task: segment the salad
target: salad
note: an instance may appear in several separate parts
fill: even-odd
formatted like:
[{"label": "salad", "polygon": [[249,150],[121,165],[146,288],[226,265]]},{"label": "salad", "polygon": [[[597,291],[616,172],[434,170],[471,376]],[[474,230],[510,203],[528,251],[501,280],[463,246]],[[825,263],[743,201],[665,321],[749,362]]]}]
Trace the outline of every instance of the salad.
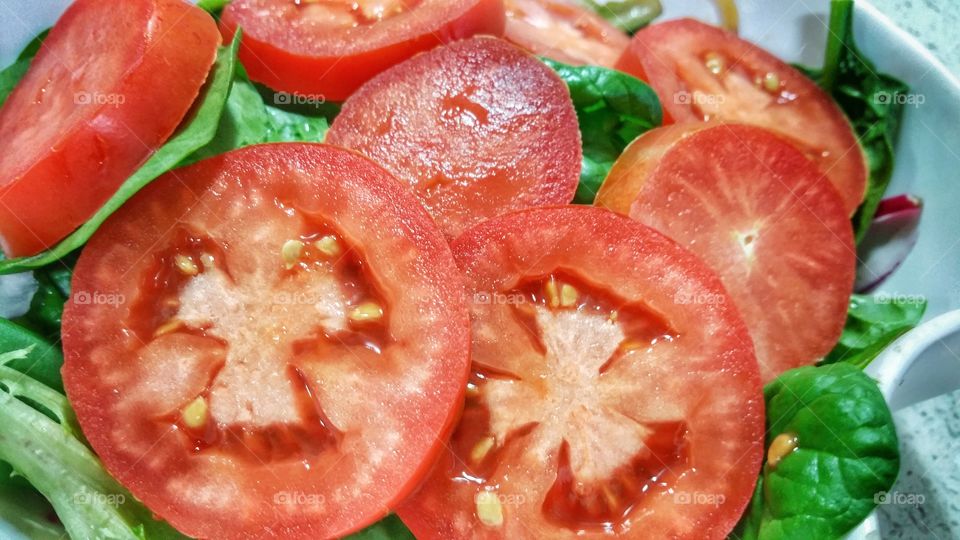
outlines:
[{"label": "salad", "polygon": [[872,273],[859,263],[857,247],[884,245],[915,232],[923,204],[910,194],[887,196],[902,105],[888,97],[908,91],[904,83],[879,72],[854,44],[852,0],[833,0],[823,67],[793,66],[736,35],[736,4],[718,1],[724,28],[689,19],[659,22],[660,4],[649,0],[436,0],[403,1],[211,0],[77,0],[0,75],[0,273],[9,288],[0,323],[0,517],[29,538],[122,539],[212,538],[539,538],[840,539],[863,521],[898,477],[900,451],[891,412],[865,368],[886,346],[921,321],[924,304],[868,296],[910,252],[901,247]]}]

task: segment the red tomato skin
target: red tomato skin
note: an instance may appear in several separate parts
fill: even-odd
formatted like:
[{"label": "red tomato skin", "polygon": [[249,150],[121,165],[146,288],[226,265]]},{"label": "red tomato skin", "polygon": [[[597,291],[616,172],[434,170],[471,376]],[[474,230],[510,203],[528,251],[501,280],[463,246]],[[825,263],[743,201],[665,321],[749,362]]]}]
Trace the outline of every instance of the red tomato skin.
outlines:
[{"label": "red tomato skin", "polygon": [[[526,207],[569,203],[575,195],[583,157],[577,117],[566,85],[554,71],[528,53],[501,39],[479,36],[423,53],[382,73],[361,87],[344,105],[325,137],[328,143],[357,150],[388,169],[419,197],[449,240],[455,238],[467,228],[495,215]],[[464,100],[481,109],[482,120],[475,123],[451,122],[447,115],[459,109],[446,102],[452,99]],[[435,191],[430,187],[442,176],[443,188]]]},{"label": "red tomato skin", "polygon": [[[245,28],[239,55],[251,78],[275,90],[320,98],[334,102],[343,101],[365,82],[386,69],[418,53],[443,44],[481,34],[499,36],[503,34],[505,22],[503,0],[474,0],[473,4],[459,16],[425,33],[405,37],[394,43],[345,55],[330,54],[322,55],[298,54],[273,44],[269,38],[257,35],[254,29]],[[232,38],[238,27],[237,12],[242,9],[241,2],[233,2],[226,7],[220,22],[221,31],[226,38]]]},{"label": "red tomato skin", "polygon": [[[5,254],[10,257],[32,255],[54,245],[90,217],[139,166],[170,137],[193,103],[214,61],[220,38],[213,19],[200,9],[179,0],[133,0],[144,19],[117,24],[143,24],[143,42],[123,45],[140,49],[143,55],[116,87],[94,90],[104,95],[122,96],[123,102],[116,106],[107,104],[81,119],[62,127],[63,135],[25,169],[2,172],[13,176],[0,180],[0,233]],[[65,47],[78,45],[64,42],[68,28],[88,10],[111,9],[112,2],[101,0],[79,0],[70,7],[52,29],[23,80],[9,97],[0,113],[0,140],[8,150],[25,120],[17,117],[19,109],[37,106],[28,86],[36,79],[47,75],[42,70],[58,64]]]},{"label": "red tomato skin", "polygon": [[[734,33],[691,19],[680,19],[648,26],[635,34],[629,46],[617,62],[616,68],[648,82],[659,95],[663,106],[664,124],[705,120],[696,110],[691,96],[696,88],[689,86],[679,73],[691,68],[664,57],[662,50],[694,54],[717,51],[732,57],[725,69],[741,69],[759,68],[761,76],[767,72],[777,74],[781,88],[792,93],[788,103],[773,108],[799,108],[791,117],[766,117],[737,102],[737,96],[727,96],[712,120],[753,124],[775,131],[792,142],[829,177],[841,195],[849,215],[854,213],[862,201],[866,191],[868,171],[866,159],[848,119],[832,98],[804,74],[760,47],[740,38]],[[687,99],[678,99],[679,92],[687,92]],[[702,58],[693,58],[694,62],[702,62]],[[820,154],[825,148],[830,155]]]},{"label": "red tomato skin", "polygon": [[[620,253],[614,245],[641,258],[661,261],[662,274],[637,278],[634,267],[591,263],[591,267],[656,287],[671,281],[666,275],[677,273],[720,296],[727,296],[718,276],[693,254],[657,231],[605,209],[587,206],[565,205],[525,209],[498,216],[469,229],[451,243],[458,265],[466,275],[468,294],[479,284],[480,291],[489,294],[495,284],[490,282],[489,270],[501,263],[504,272],[493,281],[514,282],[514,274],[539,274],[547,267],[567,261],[572,265],[601,252]],[[711,317],[722,317],[727,323],[716,337],[725,350],[717,361],[724,364],[731,381],[740,387],[745,397],[742,416],[738,417],[745,450],[734,468],[725,478],[727,485],[737,485],[736,495],[725,498],[723,516],[713,521],[701,522],[694,532],[684,536],[668,536],[693,540],[722,540],[732,531],[750,500],[764,453],[764,406],[758,369],[747,329],[731,302],[723,301],[708,307]],[[397,513],[419,540],[456,540],[464,538],[496,539],[505,537],[504,530],[483,527],[475,513],[463,512],[463,484],[449,481],[449,472],[464,469],[464,461],[447,446],[429,478],[397,509]],[[599,540],[604,538],[651,539],[650,526],[664,525],[665,517],[651,523],[635,524],[627,532],[573,531],[536,518],[522,522],[522,534],[506,537],[527,539],[550,538],[582,538]],[[551,241],[560,241],[543,250],[532,250],[523,244],[524,231],[549,230]],[[561,243],[568,231],[582,240],[585,236],[594,244],[585,248]],[[516,507],[540,509],[544,500],[528,497]],[[460,518],[466,514],[471,529],[467,533],[453,517]],[[510,253],[508,262],[492,260],[489,253]],[[549,464],[532,465],[552,476]],[[675,294],[665,288],[654,294]]]},{"label": "red tomato skin", "polygon": [[[199,538],[285,538],[296,539],[339,538],[363,529],[382,519],[411,493],[437,460],[460,416],[469,370],[469,325],[462,279],[456,269],[448,246],[430,218],[417,202],[382,168],[357,153],[323,144],[275,143],[247,147],[210,158],[160,177],[112,215],[92,238],[78,260],[72,279],[72,290],[122,299],[110,309],[97,309],[97,302],[78,302],[75,295],[66,303],[62,333],[66,360],[63,369],[65,389],[85,435],[111,474],[158,516],[189,536]],[[164,208],[180,208],[186,200],[195,205],[210,187],[210,180],[226,168],[255,185],[263,184],[248,178],[277,167],[310,168],[322,164],[328,178],[331,170],[341,172],[336,188],[329,180],[319,180],[317,190],[340,200],[366,174],[364,193],[371,193],[386,212],[402,208],[406,215],[390,224],[402,226],[429,260],[429,284],[449,302],[442,309],[449,315],[437,333],[453,337],[443,345],[444,361],[431,395],[450,395],[446,406],[422,413],[435,428],[420,432],[431,441],[429,449],[392,496],[381,504],[356,503],[361,514],[337,514],[322,522],[300,522],[279,515],[269,499],[260,500],[262,514],[252,520],[235,511],[229,516],[196,514],[182,501],[165,496],[162,489],[171,477],[145,475],[143,460],[127,460],[116,444],[118,438],[134,440],[144,431],[142,419],[118,418],[106,412],[128,389],[108,390],[103,371],[96,366],[105,360],[90,355],[104,339],[119,347],[132,338],[121,319],[129,316],[128,306],[137,295],[141,281],[133,277],[143,264],[139,254],[149,254],[157,245],[148,235],[166,235],[185,216],[165,216],[162,221],[142,218],[150,201],[164,200]],[[313,469],[314,479],[300,467],[285,463],[274,469],[245,470],[242,461],[235,465],[250,491],[274,493],[285,486],[270,485],[269,479],[298,471],[296,487],[288,486],[291,493],[324,493],[302,488],[337,472]],[[170,452],[165,435],[155,442],[154,453]],[[131,230],[130,223],[140,220],[142,226]],[[382,477],[378,481],[394,483],[393,479]]]},{"label": "red tomato skin", "polygon": [[[752,333],[764,385],[789,369],[815,364],[833,348],[843,332],[853,286],[856,265],[853,232],[839,193],[791,143],[777,133],[752,125],[686,122],[653,129],[632,142],[613,166],[596,199],[596,204],[637,220],[664,233],[695,252],[721,276]],[[744,174],[738,179],[728,170],[739,168],[746,171],[753,160],[771,177],[767,188],[751,194],[752,203],[768,212],[779,201],[795,199],[795,203],[782,205],[779,214],[757,212],[757,220],[765,216],[771,224],[762,228],[757,249],[760,262],[754,272],[746,271],[727,254],[740,249],[729,240],[731,232],[748,220],[749,213],[741,209],[748,204],[731,196],[732,204],[713,193],[706,195],[697,191],[696,182],[675,180],[679,170],[716,188],[761,185],[758,174]],[[704,200],[722,199],[714,205],[727,211],[721,227],[700,207],[689,204],[689,192],[699,193]],[[800,273],[803,264],[788,261],[805,261],[805,271],[816,275],[815,286],[791,278],[792,272]],[[694,177],[686,163],[704,163],[704,171]],[[731,155],[730,146],[749,149]],[[776,278],[777,287],[771,288],[765,284]],[[802,233],[808,242],[792,240]],[[793,223],[806,223],[806,227],[793,227]],[[774,305],[785,305],[782,309],[769,309]]]}]

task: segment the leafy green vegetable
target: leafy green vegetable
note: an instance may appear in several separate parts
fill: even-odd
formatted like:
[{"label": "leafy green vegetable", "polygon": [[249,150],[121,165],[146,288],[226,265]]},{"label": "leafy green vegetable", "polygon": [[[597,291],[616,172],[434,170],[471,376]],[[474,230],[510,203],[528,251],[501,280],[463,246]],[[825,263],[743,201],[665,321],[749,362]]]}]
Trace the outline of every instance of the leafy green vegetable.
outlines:
[{"label": "leafy green vegetable", "polygon": [[626,146],[638,136],[662,123],[662,109],[656,93],[647,85],[638,79],[621,72],[597,66],[570,66],[548,59],[542,59],[567,83],[577,114],[583,143],[583,160],[580,179],[575,202],[582,204],[591,204],[614,162],[620,155]]},{"label": "leafy green vegetable", "polygon": [[232,82],[240,36],[239,31],[232,44],[221,48],[202,95],[195,103],[191,118],[183,122],[181,129],[153,154],[147,162],[123,183],[115,194],[85,223],[64,240],[49,250],[33,256],[0,261],[0,274],[16,273],[45,266],[64,257],[83,245],[107,218],[138,191],[162,174],[175,167],[188,156],[213,140]]},{"label": "leafy green vegetable", "polygon": [[38,284],[38,288],[32,299],[29,311],[14,321],[19,324],[36,332],[45,337],[54,341],[59,341],[62,313],[67,297],[47,273],[37,271],[34,276]]},{"label": "leafy green vegetable", "polygon": [[25,489],[15,485],[4,484],[0,478],[0,521],[4,521],[31,540],[61,540],[67,536],[63,526],[51,519],[52,510],[48,502],[37,492],[31,488]]},{"label": "leafy green vegetable", "polygon": [[874,509],[877,494],[890,488],[896,478],[899,467],[898,443],[892,416],[875,382],[855,367],[845,363],[818,367],[804,367],[786,372],[766,387],[764,392],[767,404],[767,449],[777,436],[796,437],[797,449],[785,455],[775,467],[765,462],[753,500],[731,537],[744,540],[840,539]]},{"label": "leafy green vegetable", "polygon": [[63,363],[63,356],[59,348],[35,333],[23,327],[5,319],[0,319],[0,351],[22,350],[27,352],[24,357],[8,360],[7,366],[27,375],[52,388],[62,391],[63,387],[60,369]]},{"label": "leafy green vegetable", "polygon": [[860,52],[854,41],[853,28],[854,0],[832,0],[827,48],[824,66],[820,71],[800,67],[806,73],[832,96],[850,120],[867,157],[869,168],[869,178],[865,199],[853,218],[856,237],[858,242],[863,238],[889,185],[894,167],[894,145],[899,129],[904,101],[910,90],[906,84],[890,75],[878,73],[875,65]]},{"label": "leafy green vegetable", "polygon": [[631,33],[649,24],[662,13],[662,6],[660,0],[580,0],[581,3],[592,9],[618,27],[626,32]]},{"label": "leafy green vegetable", "polygon": [[346,540],[415,540],[413,535],[396,515],[391,515],[386,518],[364,530],[347,537]]},{"label": "leafy green vegetable", "polygon": [[912,296],[900,298],[895,297],[852,295],[847,320],[839,342],[821,363],[828,364],[843,362],[864,369],[891,343],[918,324],[922,318],[927,304],[926,300]]},{"label": "leafy green vegetable", "polygon": [[167,524],[154,520],[150,512],[138,502],[108,474],[83,440],[72,411],[64,395],[5,365],[11,361],[25,359],[30,353],[28,348],[0,354],[0,459],[12,465],[17,474],[22,475],[49,500],[69,535],[75,538],[149,539],[184,538]]},{"label": "leafy green vegetable", "polygon": [[11,92],[26,73],[33,58],[39,50],[40,46],[45,38],[49,31],[44,31],[33,39],[24,49],[13,63],[6,68],[0,71],[0,106],[2,106]]},{"label": "leafy green vegetable", "polygon": [[292,141],[321,142],[326,134],[328,122],[324,116],[313,116],[290,111],[267,104],[258,90],[248,79],[242,68],[238,63],[234,82],[221,117],[215,138],[184,161],[189,163],[249,145],[270,142],[288,142]]},{"label": "leafy green vegetable", "polygon": [[215,14],[219,13],[231,0],[198,0],[196,4],[199,7],[210,13]]}]

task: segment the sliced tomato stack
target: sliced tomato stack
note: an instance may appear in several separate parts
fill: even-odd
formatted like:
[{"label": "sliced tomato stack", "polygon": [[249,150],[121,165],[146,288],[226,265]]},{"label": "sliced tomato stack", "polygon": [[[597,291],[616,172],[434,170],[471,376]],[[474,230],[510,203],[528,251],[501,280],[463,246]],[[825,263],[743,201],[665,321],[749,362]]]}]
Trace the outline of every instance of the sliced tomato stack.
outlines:
[{"label": "sliced tomato stack", "polygon": [[447,236],[452,238],[470,226],[507,211],[532,206],[567,203],[572,200],[578,183],[582,153],[577,118],[566,85],[550,68],[532,56],[497,38],[473,38],[429,51],[387,71],[370,81],[345,103],[327,135],[326,142],[356,150],[378,162],[410,186]]},{"label": "sliced tomato stack", "polygon": [[112,216],[81,254],[72,282],[74,297],[64,313],[65,387],[84,432],[109,471],[151,510],[187,535],[210,538],[275,537],[324,538],[346,535],[381,518],[416,486],[441,450],[460,410],[469,372],[469,326],[461,282],[448,245],[424,210],[386,171],[352,152],[324,145],[285,144],[250,147],[207,160],[158,179]]},{"label": "sliced tomato stack", "polygon": [[629,37],[622,31],[608,22],[598,14],[568,0],[505,0],[506,14],[505,39],[534,53],[562,62],[574,65],[588,64],[612,67],[629,44]]},{"label": "sliced tomato stack", "polygon": [[752,494],[763,449],[763,407],[758,370],[747,330],[715,275],[697,258],[654,230],[604,209],[568,206],[520,211],[488,220],[457,239],[451,246],[473,296],[473,374],[463,417],[446,452],[423,487],[399,508],[399,515],[419,539],[496,538],[650,538],[652,531],[663,538],[726,538]]},{"label": "sliced tomato stack", "polygon": [[220,38],[213,19],[203,11],[180,0],[132,0],[121,2],[79,0],[71,5],[50,32],[27,72],[0,110],[0,240],[0,245],[7,256],[32,255],[55,244],[88,219],[172,133],[192,105],[213,63]]},{"label": "sliced tomato stack", "polygon": [[278,90],[322,97],[331,101],[341,101],[374,75],[418,53],[442,44],[479,34],[502,35],[505,16],[502,0],[358,0],[354,1],[232,0],[222,12],[221,25],[225,35],[230,36],[240,27],[244,33],[240,56],[252,79]]},{"label": "sliced tomato stack", "polygon": [[648,82],[660,96],[666,118],[677,122],[715,120],[753,124],[772,130],[789,139],[828,176],[840,194],[848,215],[852,215],[864,197],[868,172],[864,155],[849,122],[831,97],[805,75],[769,53],[727,31],[689,19],[683,19],[649,26],[635,35],[616,67]]},{"label": "sliced tomato stack", "polygon": [[596,204],[624,213],[664,233],[696,253],[718,273],[751,331],[764,383],[791,368],[815,363],[834,346],[843,328],[853,284],[856,260],[851,224],[841,198],[827,178],[790,143],[765,129],[743,125],[677,124],[646,133],[630,145],[615,164],[597,196]]}]

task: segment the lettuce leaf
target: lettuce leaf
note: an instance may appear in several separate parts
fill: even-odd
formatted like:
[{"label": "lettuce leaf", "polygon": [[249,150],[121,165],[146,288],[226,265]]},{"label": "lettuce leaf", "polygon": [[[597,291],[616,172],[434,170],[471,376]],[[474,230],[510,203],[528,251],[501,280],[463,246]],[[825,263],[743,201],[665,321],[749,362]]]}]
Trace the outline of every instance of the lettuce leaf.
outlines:
[{"label": "lettuce leaf", "polygon": [[74,538],[128,539],[163,539],[184,538],[167,524],[153,519],[151,513],[111,477],[85,443],[68,402],[64,395],[7,366],[10,361],[26,358],[32,352],[28,348],[0,354],[0,459],[10,464],[16,473],[24,477],[51,503],[68,534]]}]

